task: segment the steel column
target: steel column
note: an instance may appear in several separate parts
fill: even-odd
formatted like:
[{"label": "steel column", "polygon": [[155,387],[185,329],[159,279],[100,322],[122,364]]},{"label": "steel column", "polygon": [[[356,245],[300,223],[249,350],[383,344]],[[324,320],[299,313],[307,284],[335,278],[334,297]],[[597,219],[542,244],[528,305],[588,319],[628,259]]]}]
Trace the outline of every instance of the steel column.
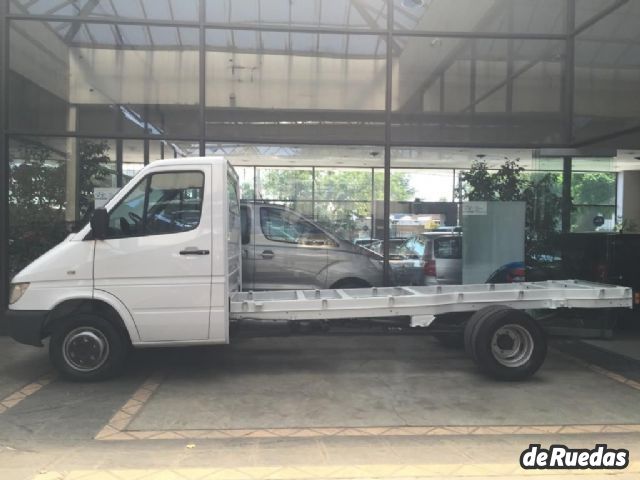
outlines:
[{"label": "steel column", "polygon": [[391,184],[390,180],[391,172],[391,147],[392,97],[393,51],[392,46],[393,12],[393,8],[388,8],[386,44],[386,80],[385,103],[385,136],[384,159],[383,232],[383,281],[385,286],[391,285],[391,273],[389,260],[390,252],[390,194]]},{"label": "steel column", "polygon": [[569,233],[571,229],[571,221],[572,199],[571,193],[572,181],[572,157],[564,157],[563,160],[562,196],[561,201],[561,229],[562,233]]},{"label": "steel column", "polygon": [[567,8],[565,28],[566,35],[562,95],[563,137],[563,141],[568,145],[572,143],[573,135],[574,84],[575,82],[575,37],[573,33],[575,29],[575,17],[576,7],[575,0],[567,0]]},{"label": "steel column", "polygon": [[[9,261],[8,252],[9,230],[9,205],[8,201],[9,181],[9,157],[8,138],[6,134],[8,122],[8,92],[7,86],[9,71],[9,23],[6,17],[8,12],[9,0],[0,0],[0,155],[2,164],[0,170],[0,190],[1,194],[0,205],[0,319],[3,319],[5,309],[8,304],[9,276]],[[5,331],[4,321],[0,321],[0,334]]]},{"label": "steel column", "polygon": [[205,156],[206,116],[206,31],[205,27],[206,17],[206,11],[205,0],[200,0],[199,3],[199,86],[199,119],[200,123],[199,134],[199,156]]}]

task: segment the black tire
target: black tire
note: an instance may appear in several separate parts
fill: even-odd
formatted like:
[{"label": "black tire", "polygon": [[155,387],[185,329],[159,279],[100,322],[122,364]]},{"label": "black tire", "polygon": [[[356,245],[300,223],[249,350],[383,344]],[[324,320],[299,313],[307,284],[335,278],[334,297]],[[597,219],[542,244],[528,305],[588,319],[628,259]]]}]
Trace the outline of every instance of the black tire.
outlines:
[{"label": "black tire", "polygon": [[465,351],[472,360],[477,361],[474,346],[472,339],[475,330],[478,324],[483,321],[486,317],[491,315],[496,312],[504,310],[512,310],[508,307],[499,305],[489,305],[477,311],[470,317],[465,326],[463,339]]},{"label": "black tire", "polygon": [[543,363],[546,356],[547,348],[546,336],[537,322],[529,315],[523,311],[504,307],[487,313],[478,319],[472,331],[470,340],[473,347],[474,360],[482,372],[498,380],[509,381],[523,380],[533,375]]},{"label": "black tire", "polygon": [[49,346],[50,360],[63,377],[73,381],[95,381],[104,380],[115,376],[121,372],[125,364],[130,348],[130,343],[126,334],[108,320],[98,315],[87,313],[79,313],[61,321],[55,326],[51,335]]},{"label": "black tire", "polygon": [[432,335],[436,338],[440,344],[447,348],[452,349],[463,349],[465,345],[463,332],[446,332],[442,333],[436,333]]},{"label": "black tire", "polygon": [[363,280],[355,278],[350,278],[346,279],[340,280],[334,283],[330,288],[333,289],[342,289],[363,288],[370,288],[371,286],[369,283]]}]

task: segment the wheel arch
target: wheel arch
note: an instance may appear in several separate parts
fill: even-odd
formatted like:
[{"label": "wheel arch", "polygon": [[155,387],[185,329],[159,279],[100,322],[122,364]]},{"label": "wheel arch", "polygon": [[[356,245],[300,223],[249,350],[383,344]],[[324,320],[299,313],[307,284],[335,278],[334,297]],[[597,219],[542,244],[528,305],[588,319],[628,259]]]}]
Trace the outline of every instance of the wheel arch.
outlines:
[{"label": "wheel arch", "polygon": [[[368,288],[372,286],[369,282],[361,278],[357,277],[346,277],[338,280],[333,283],[330,288],[334,289],[345,288]],[[347,287],[350,285],[355,285],[351,287]]]},{"label": "wheel arch", "polygon": [[61,301],[51,309],[43,326],[41,337],[44,338],[49,337],[56,323],[74,312],[95,313],[100,315],[108,320],[112,323],[126,335],[132,343],[139,342],[139,335],[132,318],[125,306],[114,297],[105,292],[96,292],[93,297],[83,297],[69,298]]}]

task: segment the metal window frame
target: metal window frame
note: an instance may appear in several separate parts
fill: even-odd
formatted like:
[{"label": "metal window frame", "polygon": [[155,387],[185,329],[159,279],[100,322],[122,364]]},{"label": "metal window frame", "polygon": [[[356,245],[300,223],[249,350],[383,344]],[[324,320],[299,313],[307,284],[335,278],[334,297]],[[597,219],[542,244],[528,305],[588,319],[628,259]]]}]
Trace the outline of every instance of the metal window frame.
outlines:
[{"label": "metal window frame", "polygon": [[[121,143],[125,140],[142,140],[144,144],[144,162],[149,162],[149,143],[153,140],[181,141],[198,143],[201,156],[205,153],[206,144],[210,142],[256,144],[327,145],[363,145],[384,147],[384,218],[388,219],[390,210],[391,149],[397,147],[418,147],[501,148],[510,147],[538,149],[539,143],[498,143],[458,142],[430,140],[405,142],[392,139],[392,93],[394,42],[397,37],[456,38],[465,40],[490,39],[523,40],[554,40],[564,42],[568,51],[563,63],[564,73],[562,97],[564,120],[564,138],[549,148],[572,146],[573,110],[575,55],[573,47],[577,36],[630,1],[619,0],[579,25],[575,26],[575,0],[566,0],[566,30],[560,34],[451,31],[404,30],[394,25],[395,6],[392,0],[386,0],[387,22],[383,28],[375,28],[375,24],[369,21],[369,29],[364,28],[276,25],[251,25],[228,22],[208,22],[206,18],[206,0],[198,0],[199,20],[183,21],[142,18],[118,18],[90,17],[90,8],[83,9],[80,16],[54,15],[52,11],[41,15],[11,12],[9,6],[10,0],[0,0],[0,98],[0,148],[5,160],[0,171],[0,191],[4,192],[0,202],[0,271],[8,272],[8,226],[9,138],[16,136],[98,138],[113,139]],[[155,26],[198,28],[199,72],[199,128],[195,136],[151,135],[146,129],[143,135],[112,132],[103,136],[89,133],[15,129],[9,128],[8,98],[10,21],[69,22],[73,25],[91,24],[138,25],[148,28]],[[206,134],[206,32],[210,29],[297,33],[357,35],[377,35],[386,39],[386,52],[384,125],[385,131],[383,140],[316,139],[302,140],[283,136],[276,139],[249,137],[238,139]],[[592,139],[581,139],[577,144],[583,146],[637,132],[640,127],[635,126]],[[0,274],[0,307],[7,305],[8,291],[8,277]],[[389,280],[389,242],[385,241],[384,277]],[[512,69],[506,80],[506,88],[512,92],[513,78],[519,74]],[[384,239],[388,240],[391,228],[387,219],[384,226]],[[511,92],[507,96],[507,114],[511,109]],[[438,77],[443,84],[444,72]],[[363,112],[354,111],[355,116]],[[89,5],[97,3],[90,0]],[[482,96],[475,101],[482,101]]]}]

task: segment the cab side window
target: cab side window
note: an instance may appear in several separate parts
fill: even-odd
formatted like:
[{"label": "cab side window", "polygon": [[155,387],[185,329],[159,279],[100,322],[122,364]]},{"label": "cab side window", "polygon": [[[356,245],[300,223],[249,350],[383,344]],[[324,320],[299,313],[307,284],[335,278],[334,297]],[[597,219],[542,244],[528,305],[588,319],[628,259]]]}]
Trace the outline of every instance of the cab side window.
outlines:
[{"label": "cab side window", "polygon": [[200,172],[164,172],[150,175],[144,178],[109,214],[109,238],[120,238],[177,233],[193,230],[199,225],[202,208],[204,185],[204,174]]}]

